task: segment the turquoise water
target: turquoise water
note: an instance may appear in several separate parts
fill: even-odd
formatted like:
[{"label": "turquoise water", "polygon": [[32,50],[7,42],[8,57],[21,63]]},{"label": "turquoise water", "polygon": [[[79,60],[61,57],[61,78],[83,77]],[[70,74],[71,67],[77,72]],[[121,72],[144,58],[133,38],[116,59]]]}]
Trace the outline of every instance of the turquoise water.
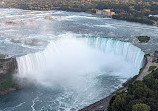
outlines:
[{"label": "turquoise water", "polygon": [[[43,11],[28,11],[13,9],[1,9],[2,14],[0,18],[0,52],[14,56],[17,56],[18,66],[18,74],[15,76],[18,80],[19,84],[26,82],[32,84],[27,87],[0,97],[0,110],[5,111],[75,111],[84,107],[108,95],[119,87],[125,81],[139,72],[143,58],[144,52],[149,52],[157,49],[158,42],[156,38],[158,30],[157,27],[134,23],[105,18],[100,18],[90,14],[82,13],[55,11],[41,12]],[[151,39],[148,43],[139,43],[135,37],[133,37],[139,35],[150,35]]]}]

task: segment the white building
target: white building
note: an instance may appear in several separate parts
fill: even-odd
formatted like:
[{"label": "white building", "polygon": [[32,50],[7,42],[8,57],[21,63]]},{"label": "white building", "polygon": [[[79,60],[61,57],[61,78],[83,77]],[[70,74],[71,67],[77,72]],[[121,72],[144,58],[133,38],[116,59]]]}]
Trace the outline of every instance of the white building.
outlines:
[{"label": "white building", "polygon": [[96,10],[96,14],[99,15],[107,16],[110,17],[116,13],[114,12],[113,12],[109,9],[105,9],[101,10]]}]

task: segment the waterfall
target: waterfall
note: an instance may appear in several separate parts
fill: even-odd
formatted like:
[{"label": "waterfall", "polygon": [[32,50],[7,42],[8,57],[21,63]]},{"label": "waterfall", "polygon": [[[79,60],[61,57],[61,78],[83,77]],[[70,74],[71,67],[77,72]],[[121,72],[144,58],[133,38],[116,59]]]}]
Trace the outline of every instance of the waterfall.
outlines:
[{"label": "waterfall", "polygon": [[[96,37],[82,38],[67,37],[63,38],[60,38],[49,43],[45,50],[34,53],[31,53],[17,58],[19,76],[20,75],[23,77],[31,76],[29,77],[34,78],[41,80],[49,81],[50,78],[52,82],[52,79],[60,78],[64,78],[72,76],[83,73],[91,73],[99,71],[107,66],[114,67],[122,68],[121,65],[125,64],[124,60],[128,62],[133,64],[137,71],[137,74],[139,70],[142,64],[142,63],[144,56],[144,52],[141,51],[141,49],[135,46],[130,43],[104,38],[94,38]],[[115,64],[115,61],[119,61],[117,62]],[[77,78],[79,77],[75,77],[73,78]],[[109,56],[114,55],[111,57]],[[47,74],[47,79],[46,77]]]},{"label": "waterfall", "polygon": [[129,61],[133,62],[135,66],[136,66],[140,69],[142,67],[142,63],[144,56],[145,53],[142,51],[141,50],[141,49],[131,44],[131,43],[119,41],[117,40],[113,40],[109,38],[102,38],[96,37],[98,38],[94,37],[91,37],[93,38],[86,38],[87,43],[91,46],[98,49],[99,50],[103,51],[105,53],[114,53],[115,55],[119,55],[124,57],[127,61]]}]

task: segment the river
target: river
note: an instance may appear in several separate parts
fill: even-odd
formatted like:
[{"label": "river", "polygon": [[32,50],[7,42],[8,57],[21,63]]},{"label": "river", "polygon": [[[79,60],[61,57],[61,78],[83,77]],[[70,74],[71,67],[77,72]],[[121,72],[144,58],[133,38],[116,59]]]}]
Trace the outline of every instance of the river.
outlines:
[{"label": "river", "polygon": [[[31,83],[31,85],[3,96],[0,96],[0,111],[75,111],[82,108],[107,96],[121,86],[121,84],[129,78],[137,74],[142,65],[144,53],[146,53],[158,50],[158,38],[157,40],[158,31],[158,27],[137,23],[124,21],[107,18],[103,18],[93,15],[81,12],[51,11],[35,11],[15,9],[0,9],[1,13],[0,20],[0,51],[1,53],[17,57],[18,67],[18,72],[15,77],[19,84]],[[146,35],[151,37],[151,40],[147,43],[140,43],[135,36],[139,35]]]}]

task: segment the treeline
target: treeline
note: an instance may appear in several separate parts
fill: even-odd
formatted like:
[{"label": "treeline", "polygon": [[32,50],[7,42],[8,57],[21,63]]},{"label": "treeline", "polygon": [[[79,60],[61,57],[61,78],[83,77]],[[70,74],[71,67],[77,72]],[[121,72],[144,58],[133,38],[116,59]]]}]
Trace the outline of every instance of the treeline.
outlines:
[{"label": "treeline", "polygon": [[28,4],[29,9],[42,10],[50,10],[54,7],[58,7],[57,9],[61,10],[72,11],[86,12],[95,13],[95,10],[98,9],[102,10],[103,9],[110,9],[115,12],[116,12],[116,15],[113,16],[113,18],[118,19],[124,20],[137,22],[149,24],[155,24],[158,20],[156,19],[152,19],[156,17],[151,18],[147,16],[151,15],[155,15],[158,14],[158,2],[151,0],[153,1],[120,1],[114,0],[116,1],[108,0],[101,0],[103,1],[97,0],[66,0],[68,1],[61,0],[57,0],[55,1],[44,2],[38,3],[33,1],[29,2],[29,6]]},{"label": "treeline", "polygon": [[157,15],[158,13],[158,0],[127,0],[129,1],[124,0],[118,1],[120,0],[5,0],[6,3],[3,5],[6,5],[6,7],[10,7],[26,9],[31,10],[51,10],[55,9],[60,10],[73,11],[84,12],[95,13],[95,10],[98,9],[102,10],[103,9],[110,9],[116,13],[117,14],[113,16],[113,18],[137,22],[149,24],[155,24],[158,20],[154,17],[147,17],[150,15]]},{"label": "treeline", "polygon": [[108,107],[108,111],[158,111],[158,68],[154,70],[148,75],[142,80],[144,81],[136,81],[135,83],[131,84],[128,85],[128,90],[117,94],[114,96],[112,98],[110,102]]},{"label": "treeline", "polygon": [[158,2],[150,1],[116,1],[118,2],[114,1],[113,2],[107,1],[103,1],[105,2],[99,3],[98,3],[96,7],[97,9],[101,9],[108,8],[113,10],[111,11],[117,12],[115,13],[117,14],[112,17],[116,19],[120,19],[124,20],[137,22],[149,24],[154,24],[157,20],[158,22],[158,20],[151,19],[151,18],[147,16],[151,15],[155,15],[158,14]]},{"label": "treeline", "polygon": [[[121,15],[117,14],[119,15],[113,15],[113,18],[116,19],[124,20],[136,22],[142,23],[149,24],[151,25],[155,23],[154,20],[155,22],[154,18],[153,20],[149,18],[151,17],[145,16],[139,16],[137,17],[133,15],[125,14]],[[156,21],[157,21],[157,20],[156,19]]]}]

